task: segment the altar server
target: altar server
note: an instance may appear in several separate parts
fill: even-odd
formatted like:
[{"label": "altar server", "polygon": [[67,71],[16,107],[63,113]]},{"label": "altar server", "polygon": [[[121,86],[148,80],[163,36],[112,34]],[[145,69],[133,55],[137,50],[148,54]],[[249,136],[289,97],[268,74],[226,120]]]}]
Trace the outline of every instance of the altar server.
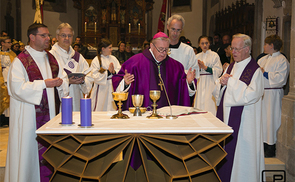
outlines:
[{"label": "altar server", "polygon": [[10,116],[9,137],[7,151],[7,157],[5,171],[5,182],[30,182],[49,181],[51,172],[46,166],[42,154],[47,149],[36,140],[37,136],[35,131],[48,121],[54,117],[59,109],[59,98],[68,94],[68,86],[66,74],[60,66],[52,54],[44,50],[49,46],[50,36],[47,26],[41,24],[35,23],[28,28],[27,35],[30,41],[30,45],[25,47],[25,50],[15,58],[10,67],[7,80],[8,86],[8,92],[10,96]]},{"label": "altar server", "polygon": [[[158,32],[153,38],[150,44],[150,49],[146,49],[141,53],[135,55],[125,62],[117,75],[114,75],[112,79],[114,88],[117,91],[122,91],[129,92],[127,102],[123,106],[123,110],[133,106],[131,96],[134,94],[144,94],[143,107],[151,106],[152,102],[149,96],[149,90],[161,90],[161,96],[157,103],[158,107],[168,106],[168,102],[164,92],[163,87],[165,85],[169,99],[172,105],[177,105],[190,106],[190,100],[189,96],[194,96],[195,92],[195,86],[194,82],[196,71],[190,68],[186,76],[183,65],[177,61],[167,56],[169,49],[169,38],[164,32]],[[161,83],[160,76],[162,77],[164,84]]]},{"label": "altar server", "polygon": [[[72,27],[67,23],[61,23],[57,28],[56,33],[56,37],[58,41],[53,45],[50,51],[55,57],[61,66],[68,75],[71,73],[88,73],[89,65],[88,63],[81,54],[73,49],[71,45],[73,41],[74,31]],[[88,80],[85,80],[85,76],[77,77],[72,75],[69,79],[69,96],[72,97],[73,105],[73,111],[80,111],[80,99],[84,97],[84,94],[88,94],[91,89],[91,85]]]},{"label": "altar server", "polygon": [[102,39],[98,45],[97,56],[93,60],[91,64],[92,71],[91,72],[91,77],[86,77],[93,81],[94,83],[93,89],[91,93],[92,109],[94,111],[113,111],[117,109],[116,105],[113,99],[112,92],[113,92],[112,79],[113,75],[117,74],[120,70],[121,66],[118,60],[115,56],[111,55],[112,51],[112,43],[107,39]]},{"label": "altar server", "polygon": [[281,124],[281,118],[282,100],[284,93],[283,86],[286,84],[289,72],[289,63],[285,56],[279,52],[283,43],[278,35],[271,35],[265,38],[264,51],[267,55],[259,59],[258,62],[262,70],[264,77],[264,94],[262,102],[263,103],[262,110],[263,134],[263,140],[265,147],[265,157],[275,157],[275,146],[277,139],[277,132]]},{"label": "altar server", "polygon": [[261,175],[264,168],[263,144],[262,139],[262,124],[261,120],[262,104],[262,97],[264,89],[263,78],[262,72],[255,60],[250,56],[251,46],[251,38],[244,34],[237,34],[233,36],[231,47],[234,59],[234,62],[230,64],[220,79],[216,81],[216,86],[213,93],[217,101],[218,108],[217,113],[218,118],[233,128],[234,132],[226,141],[226,143],[224,147],[228,155],[226,157],[219,167],[218,173],[222,182],[257,182],[261,181]]},{"label": "altar server", "polygon": [[170,57],[180,62],[184,67],[186,74],[190,68],[197,71],[196,72],[196,78],[200,77],[199,76],[199,68],[197,60],[194,51],[192,47],[180,41],[180,35],[184,27],[185,23],[185,22],[184,18],[180,15],[175,14],[170,17],[167,22],[167,29],[169,33],[169,37],[170,43],[169,47],[170,49],[169,57]]},{"label": "altar server", "polygon": [[218,79],[222,72],[222,67],[219,56],[216,52],[211,51],[209,48],[210,44],[207,36],[200,36],[198,42],[202,50],[202,52],[196,55],[200,69],[200,76],[197,83],[197,91],[194,105],[196,108],[204,110],[209,111],[214,115],[216,115],[216,111],[217,107],[216,105],[216,101],[212,93],[215,87],[215,80]]}]

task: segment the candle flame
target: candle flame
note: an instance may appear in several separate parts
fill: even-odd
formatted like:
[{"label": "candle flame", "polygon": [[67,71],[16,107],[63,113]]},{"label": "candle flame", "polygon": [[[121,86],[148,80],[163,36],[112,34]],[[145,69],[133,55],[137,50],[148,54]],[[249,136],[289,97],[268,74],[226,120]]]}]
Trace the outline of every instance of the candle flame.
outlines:
[{"label": "candle flame", "polygon": [[87,94],[85,94],[84,98],[86,99],[87,98]]}]

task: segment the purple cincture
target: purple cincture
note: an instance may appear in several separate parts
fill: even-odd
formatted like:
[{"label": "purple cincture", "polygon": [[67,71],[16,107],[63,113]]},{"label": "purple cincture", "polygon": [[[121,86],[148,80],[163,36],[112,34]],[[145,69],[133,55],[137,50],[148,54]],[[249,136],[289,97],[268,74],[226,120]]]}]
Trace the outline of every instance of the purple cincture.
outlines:
[{"label": "purple cincture", "polygon": [[72,124],[72,97],[68,97],[70,96],[67,97],[63,97],[62,100],[62,114],[61,112],[62,118],[62,124]]},{"label": "purple cincture", "polygon": [[89,98],[84,98],[80,99],[80,114],[81,126],[91,126],[92,124],[92,117],[91,113],[92,115],[91,106],[91,99]]}]

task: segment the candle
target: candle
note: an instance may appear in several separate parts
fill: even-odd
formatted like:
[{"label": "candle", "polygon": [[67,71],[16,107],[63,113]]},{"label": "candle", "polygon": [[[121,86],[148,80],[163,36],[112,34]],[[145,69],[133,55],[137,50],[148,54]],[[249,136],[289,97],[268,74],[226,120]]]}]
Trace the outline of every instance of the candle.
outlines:
[{"label": "candle", "polygon": [[95,23],[95,34],[96,32],[96,21]]},{"label": "candle", "polygon": [[85,22],[85,27],[84,25],[85,29],[85,34],[87,30],[87,22]]},{"label": "candle", "polygon": [[63,97],[62,100],[62,114],[61,112],[62,118],[62,123],[60,124],[72,124],[72,97],[68,96],[67,97]]},{"label": "candle", "polygon": [[140,22],[138,25],[138,35],[140,35]]},{"label": "candle", "polygon": [[92,99],[84,97],[86,98],[81,98],[80,101],[80,116],[81,126],[90,126],[92,125],[91,104],[91,100]]},{"label": "candle", "polygon": [[129,33],[131,33],[131,23],[129,23]]}]

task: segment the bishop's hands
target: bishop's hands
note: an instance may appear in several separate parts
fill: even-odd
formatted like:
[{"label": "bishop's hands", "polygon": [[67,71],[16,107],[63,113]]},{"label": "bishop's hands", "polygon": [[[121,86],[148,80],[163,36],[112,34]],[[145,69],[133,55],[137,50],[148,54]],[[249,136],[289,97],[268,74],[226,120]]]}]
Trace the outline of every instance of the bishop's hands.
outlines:
[{"label": "bishop's hands", "polygon": [[229,78],[233,76],[231,75],[230,75],[227,73],[223,75],[220,77],[220,84],[223,86],[227,85],[228,81]]},{"label": "bishop's hands", "polygon": [[187,79],[188,83],[188,84],[192,84],[192,82],[195,78],[196,74],[196,70],[194,68],[193,72],[191,67],[188,71],[186,79]]},{"label": "bishop's hands", "polygon": [[125,71],[124,79],[125,83],[127,85],[128,85],[134,81],[134,75],[127,72],[126,68]]},{"label": "bishop's hands", "polygon": [[202,70],[207,70],[207,67],[203,61],[199,60],[198,59],[198,64],[199,68],[204,69]]},{"label": "bishop's hands", "polygon": [[58,87],[62,85],[63,81],[61,78],[58,77],[56,78],[43,80],[45,81],[46,88],[49,88]]}]

